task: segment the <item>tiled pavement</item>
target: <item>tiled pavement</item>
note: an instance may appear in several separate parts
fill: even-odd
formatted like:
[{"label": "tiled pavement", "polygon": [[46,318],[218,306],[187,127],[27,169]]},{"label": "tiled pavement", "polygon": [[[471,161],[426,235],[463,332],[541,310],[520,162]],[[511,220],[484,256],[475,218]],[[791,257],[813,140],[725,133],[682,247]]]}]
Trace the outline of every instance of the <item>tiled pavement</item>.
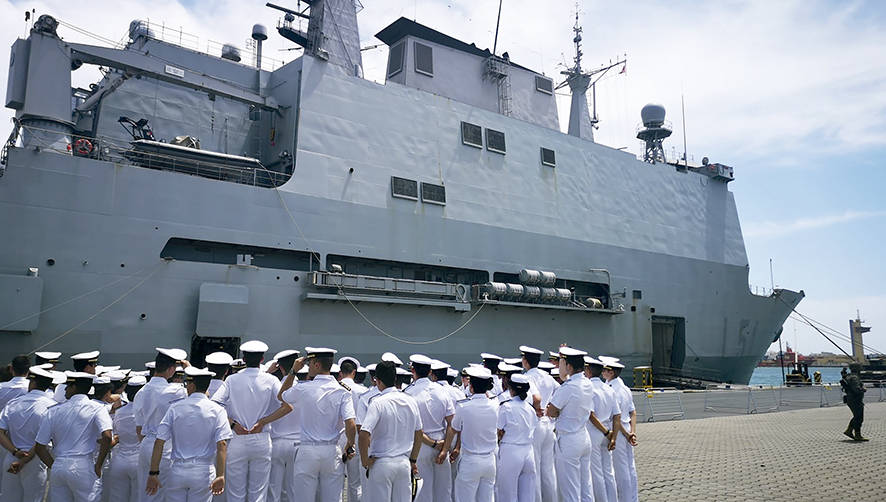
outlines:
[{"label": "tiled pavement", "polygon": [[865,443],[852,442],[842,434],[851,415],[847,407],[818,408],[753,415],[740,415],[638,425],[639,444],[635,451],[641,501],[791,501],[886,501],[886,403],[866,403],[863,433],[872,440]]}]

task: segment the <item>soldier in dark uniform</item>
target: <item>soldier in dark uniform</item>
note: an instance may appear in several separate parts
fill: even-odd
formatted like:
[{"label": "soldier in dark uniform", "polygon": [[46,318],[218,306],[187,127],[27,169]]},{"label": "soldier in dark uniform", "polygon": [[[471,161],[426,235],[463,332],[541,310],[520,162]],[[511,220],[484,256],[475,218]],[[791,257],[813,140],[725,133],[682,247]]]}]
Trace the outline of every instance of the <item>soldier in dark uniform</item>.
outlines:
[{"label": "soldier in dark uniform", "polygon": [[846,394],[846,403],[852,412],[853,416],[847,428],[844,432],[845,435],[856,441],[869,441],[861,435],[861,428],[864,417],[864,404],[863,400],[866,390],[859,376],[861,365],[858,363],[853,363],[849,365],[851,372],[841,383]]}]

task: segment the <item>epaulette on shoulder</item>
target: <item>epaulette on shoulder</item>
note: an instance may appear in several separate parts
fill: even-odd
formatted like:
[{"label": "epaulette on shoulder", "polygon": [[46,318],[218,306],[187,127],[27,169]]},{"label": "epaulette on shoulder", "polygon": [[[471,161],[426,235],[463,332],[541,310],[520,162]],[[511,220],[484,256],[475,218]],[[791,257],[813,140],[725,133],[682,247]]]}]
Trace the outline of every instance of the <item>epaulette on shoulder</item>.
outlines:
[{"label": "epaulette on shoulder", "polygon": [[174,399],[169,402],[170,405],[183,401],[186,398],[176,398],[178,399]]},{"label": "epaulette on shoulder", "polygon": [[471,399],[470,398],[466,398],[464,399],[458,400],[454,403],[457,405],[463,405],[471,401]]},{"label": "epaulette on shoulder", "polygon": [[351,388],[346,384],[340,381],[338,383],[346,390],[349,392],[351,391]]},{"label": "epaulette on shoulder", "polygon": [[512,398],[500,402],[499,405],[501,406],[511,401],[514,398]]}]

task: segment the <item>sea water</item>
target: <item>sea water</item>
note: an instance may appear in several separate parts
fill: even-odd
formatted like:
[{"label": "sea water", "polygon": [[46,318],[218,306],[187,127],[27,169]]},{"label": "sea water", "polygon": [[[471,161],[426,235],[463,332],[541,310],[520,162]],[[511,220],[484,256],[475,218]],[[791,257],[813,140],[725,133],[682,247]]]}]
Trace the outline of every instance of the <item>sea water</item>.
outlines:
[{"label": "sea water", "polygon": [[[770,385],[777,386],[783,383],[781,367],[756,367],[749,382],[750,385]],[[841,378],[840,372],[842,367],[809,367],[809,376],[811,380],[815,371],[819,371],[822,376],[822,382],[827,383],[838,383]],[[791,368],[786,366],[783,373],[788,374],[791,370]]]}]

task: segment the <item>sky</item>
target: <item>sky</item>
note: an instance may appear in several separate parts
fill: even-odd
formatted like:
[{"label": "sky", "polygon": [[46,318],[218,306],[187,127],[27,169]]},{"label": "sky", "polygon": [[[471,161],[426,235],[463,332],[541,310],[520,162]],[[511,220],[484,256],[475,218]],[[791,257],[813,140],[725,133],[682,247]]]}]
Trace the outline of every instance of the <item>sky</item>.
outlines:
[{"label": "sky", "polygon": [[[617,2],[579,1],[579,20],[583,28],[583,67],[589,69],[627,55],[627,71],[608,73],[597,85],[597,110],[601,123],[594,136],[599,143],[640,154],[643,146],[635,137],[641,106],[651,102],[663,104],[676,131],[665,144],[667,153],[682,154],[685,128],[689,159],[698,162],[703,157],[735,167],[735,181],[729,184],[738,206],[750,267],[749,284],[754,288],[782,287],[807,293],[797,310],[845,334],[857,311],[872,329],[864,343],[886,352],[886,267],[883,263],[886,240],[886,97],[886,3],[877,1],[647,1]],[[122,40],[130,21],[137,18],[185,32],[181,39],[201,51],[217,51],[221,42],[244,46],[255,22],[270,27],[264,57],[285,62],[301,54],[274,32],[280,12],[264,7],[264,1],[222,0],[89,1],[72,10],[70,0],[18,1],[0,0],[0,45],[7,46],[26,33],[23,11],[34,9],[109,40]],[[576,2],[568,0],[503,0],[497,52],[507,51],[513,61],[559,80],[561,70],[572,63]],[[363,48],[380,43],[373,35],[402,15],[479,47],[493,47],[498,0],[362,0],[363,8],[358,17]],[[839,351],[806,323],[787,320],[782,338],[801,352]],[[383,82],[387,48],[381,47],[363,51],[365,78]],[[67,40],[90,43],[99,42],[63,24],[58,33]],[[74,73],[74,85],[85,85],[98,79],[97,70],[84,68]],[[569,96],[558,96],[561,125],[568,120]],[[9,124],[10,110],[0,110],[0,123]],[[0,82],[6,82],[7,65],[0,65]],[[278,0],[279,4],[295,8],[297,1]],[[685,122],[681,115],[681,97],[685,105]],[[849,343],[837,342],[848,352]]]}]

